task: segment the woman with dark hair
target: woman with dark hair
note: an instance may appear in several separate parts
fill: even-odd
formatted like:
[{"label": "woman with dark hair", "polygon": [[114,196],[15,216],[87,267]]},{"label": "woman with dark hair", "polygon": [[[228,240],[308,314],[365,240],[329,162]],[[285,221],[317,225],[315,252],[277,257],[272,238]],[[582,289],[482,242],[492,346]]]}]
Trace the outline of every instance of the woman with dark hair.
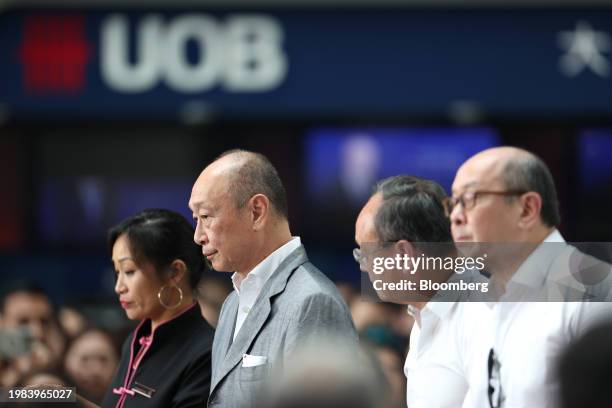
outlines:
[{"label": "woman with dark hair", "polygon": [[210,385],[211,363],[211,349],[214,331],[202,317],[193,293],[205,268],[200,248],[193,242],[194,229],[183,216],[168,210],[155,209],[144,211],[123,221],[109,230],[109,240],[116,277],[115,291],[129,319],[141,321],[124,343],[118,369],[102,403],[102,407],[201,407],[206,405]]}]

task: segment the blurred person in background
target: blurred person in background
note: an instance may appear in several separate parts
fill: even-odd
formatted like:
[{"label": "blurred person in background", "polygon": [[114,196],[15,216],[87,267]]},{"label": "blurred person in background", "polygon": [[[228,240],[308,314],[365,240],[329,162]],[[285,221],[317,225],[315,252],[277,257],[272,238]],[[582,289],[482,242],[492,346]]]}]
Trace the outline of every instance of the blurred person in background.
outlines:
[{"label": "blurred person in background", "polygon": [[78,391],[80,395],[89,400],[97,403],[101,402],[116,372],[119,356],[112,339],[108,333],[99,329],[87,329],[73,339],[67,348],[64,363],[64,371]]},{"label": "blurred person in background", "polygon": [[16,282],[4,294],[2,302],[2,332],[7,336],[12,336],[21,343],[15,346],[21,349],[16,355],[4,356],[4,367],[2,371],[2,386],[11,387],[22,377],[34,371],[56,369],[61,363],[66,342],[57,320],[51,300],[42,288],[31,282]]},{"label": "blurred person in background", "polygon": [[[210,385],[211,348],[214,331],[202,317],[193,295],[204,269],[204,263],[199,248],[193,241],[193,228],[188,221],[179,214],[169,210],[156,209],[143,211],[127,219],[110,229],[109,240],[116,277],[115,291],[129,319],[141,321],[136,328],[123,344],[119,366],[102,402],[102,407],[201,407],[205,405]],[[83,405],[96,406],[82,397],[78,399]]]},{"label": "blurred person in background", "polygon": [[61,326],[68,339],[73,339],[85,330],[88,322],[84,315],[79,311],[77,306],[71,305],[63,305],[59,310],[58,315],[58,319]]},{"label": "blurred person in background", "polygon": [[394,311],[391,316],[390,327],[394,333],[404,339],[409,339],[414,323],[414,316],[409,313],[406,308],[402,307],[396,307]]},{"label": "blurred person in background", "polygon": [[376,358],[385,376],[386,381],[388,385],[388,393],[387,398],[389,407],[406,407],[406,379],[403,373],[403,363],[405,359],[405,351],[406,347],[405,340],[393,332],[390,327],[373,325],[368,327],[360,333],[360,340],[363,347],[369,347]]},{"label": "blurred person in background", "polygon": [[291,364],[281,371],[274,371],[260,400],[251,406],[266,408],[396,408],[389,401],[390,394],[384,376],[376,360],[367,349],[358,349],[346,348],[343,339],[323,336],[299,345],[292,356]]},{"label": "blurred person in background", "polygon": [[341,147],[340,154],[340,160],[341,166],[339,172],[339,179],[340,183],[336,190],[336,194],[342,193],[353,206],[358,206],[362,201],[368,197],[371,187],[377,180],[382,161],[382,156],[380,147],[377,140],[373,137],[367,134],[354,134],[347,138]]},{"label": "blurred person in background", "polygon": [[264,382],[272,369],[292,365],[291,354],[300,343],[323,334],[334,333],[343,338],[346,349],[357,348],[357,338],[347,306],[332,282],[309,261],[299,237],[292,237],[289,226],[286,193],[277,171],[267,158],[261,154],[240,150],[233,150],[223,154],[204,169],[194,184],[189,202],[197,226],[194,239],[215,270],[221,272],[234,272],[231,279],[235,289],[224,302],[215,335],[212,359],[213,373],[209,406],[236,407],[251,406],[258,400]]},{"label": "blurred person in background", "polygon": [[[559,391],[559,380],[556,370],[559,357],[564,347],[606,314],[610,315],[612,311],[608,303],[521,301],[512,289],[537,288],[545,283],[551,274],[556,273],[554,265],[560,254],[569,247],[557,229],[560,223],[559,205],[552,175],[544,162],[532,153],[513,147],[499,147],[485,150],[468,159],[458,170],[452,186],[452,196],[446,203],[454,240],[459,243],[489,243],[506,262],[488,263],[487,271],[503,294],[499,302],[483,304],[481,308],[472,308],[468,320],[480,322],[470,337],[479,350],[473,356],[469,390],[464,407],[556,407]],[[520,248],[523,252],[509,256],[509,249]],[[525,247],[532,251],[525,253]]]},{"label": "blurred person in background", "polygon": [[[17,385],[16,383],[16,388],[41,389],[50,389],[62,387],[71,387],[73,386],[64,375],[63,373],[57,370],[38,370],[28,374],[20,379]],[[0,406],[5,407],[18,408],[22,407],[27,408],[46,408],[50,406],[57,408],[78,408],[82,406],[74,402],[53,402],[51,403],[44,401],[38,402],[25,401],[23,402],[10,402],[5,405],[0,402]]]},{"label": "blurred person in background", "polygon": [[[404,368],[407,380],[406,397],[409,408],[432,407],[460,407],[468,390],[468,369],[463,360],[474,351],[464,337],[456,334],[462,331],[470,331],[471,322],[464,319],[463,305],[457,300],[452,301],[448,297],[438,298],[438,293],[421,293],[417,291],[398,291],[376,290],[382,300],[406,305],[415,320],[410,337],[409,349]],[[393,248],[394,253],[385,252],[391,257],[401,253],[414,258],[423,252],[429,255],[432,250],[447,252],[453,250],[450,224],[444,210],[443,201],[446,196],[443,187],[432,181],[404,175],[384,179],[377,184],[373,194],[361,211],[355,225],[355,240],[359,247],[354,252],[355,260],[360,264],[360,268],[372,277],[372,263],[367,260],[373,258],[375,249]],[[414,278],[448,281],[458,276],[451,271],[421,270],[414,270]],[[445,243],[438,248],[422,247],[428,243]]]},{"label": "blurred person in background", "polygon": [[354,300],[358,300],[359,296],[358,290],[351,284],[347,282],[336,282],[336,286],[348,307],[351,308],[351,305]]},{"label": "blurred person in background", "polygon": [[391,322],[392,314],[388,305],[378,302],[375,299],[367,300],[359,298],[354,300],[351,304],[351,313],[357,332],[360,333],[369,326],[376,325],[391,326]]},{"label": "blurred person in background", "polygon": [[72,386],[62,373],[54,370],[38,370],[30,373],[21,378],[16,386],[16,387],[20,388],[33,387],[43,387],[48,384],[52,384],[56,386],[67,387]]},{"label": "blurred person in background", "polygon": [[566,349],[563,354],[559,364],[560,390],[560,408],[607,407],[612,406],[612,396],[609,391],[612,383],[612,328],[612,322],[607,322],[592,328]]},{"label": "blurred person in background", "polygon": [[384,326],[389,328],[393,333],[408,341],[414,322],[414,317],[407,312],[406,308],[396,304],[380,302],[378,298],[371,298],[364,295],[363,297],[359,296],[352,301],[350,307],[351,313],[357,332],[361,334],[368,326]]},{"label": "blurred person in background", "polygon": [[196,296],[201,310],[202,315],[209,324],[213,327],[217,327],[220,312],[224,301],[232,290],[231,286],[225,281],[213,276],[206,276],[199,284]]}]

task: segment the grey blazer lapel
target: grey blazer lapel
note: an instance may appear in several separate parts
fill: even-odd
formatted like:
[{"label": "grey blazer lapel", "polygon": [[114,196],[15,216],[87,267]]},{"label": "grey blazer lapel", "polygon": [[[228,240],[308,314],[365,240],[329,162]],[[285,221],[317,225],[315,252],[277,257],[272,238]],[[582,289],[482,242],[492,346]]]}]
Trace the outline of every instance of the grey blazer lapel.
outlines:
[{"label": "grey blazer lapel", "polygon": [[212,384],[216,384],[219,377],[219,373],[231,344],[234,330],[239,302],[238,296],[236,295],[229,299],[224,307],[220,322],[228,322],[218,326],[215,335],[213,350],[213,355],[216,360],[214,366],[214,371],[212,374]]},{"label": "grey blazer lapel", "polygon": [[[293,271],[308,260],[304,247],[300,246],[293,251],[278,267],[264,286],[248,316],[245,320],[239,332],[234,341],[229,348],[224,360],[220,365],[218,373],[213,381],[211,388],[211,393],[218,383],[239,363],[268,318],[271,310],[270,298],[282,292],[286,286],[287,282]],[[233,331],[228,329],[224,332],[229,332],[231,337]],[[235,326],[235,319],[236,309],[233,320]],[[238,304],[238,298],[235,303]]]}]

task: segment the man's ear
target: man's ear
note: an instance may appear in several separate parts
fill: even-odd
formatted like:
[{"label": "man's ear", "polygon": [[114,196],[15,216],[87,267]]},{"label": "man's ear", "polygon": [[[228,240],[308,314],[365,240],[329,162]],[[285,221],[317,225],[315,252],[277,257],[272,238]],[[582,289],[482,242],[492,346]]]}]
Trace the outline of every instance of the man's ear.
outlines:
[{"label": "man's ear", "polygon": [[171,263],[170,268],[171,273],[170,276],[170,281],[173,285],[178,286],[181,281],[185,278],[187,274],[187,267],[185,263],[181,259],[176,259]]},{"label": "man's ear", "polygon": [[394,248],[396,253],[402,255],[406,254],[410,257],[413,257],[416,251],[412,243],[406,240],[399,240],[394,244]]},{"label": "man's ear", "polygon": [[540,222],[542,203],[542,199],[539,193],[535,192],[528,192],[519,197],[520,202],[521,206],[521,211],[519,225],[524,228],[530,228]]},{"label": "man's ear", "polygon": [[270,205],[269,199],[263,194],[256,194],[249,200],[248,204],[251,216],[253,230],[260,230],[265,224],[267,220],[269,215]]}]

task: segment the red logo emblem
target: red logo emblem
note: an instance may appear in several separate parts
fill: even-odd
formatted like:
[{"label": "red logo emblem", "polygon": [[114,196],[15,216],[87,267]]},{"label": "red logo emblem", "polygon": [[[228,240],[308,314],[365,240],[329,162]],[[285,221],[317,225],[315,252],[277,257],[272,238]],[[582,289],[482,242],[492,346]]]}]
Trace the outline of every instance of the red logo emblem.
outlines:
[{"label": "red logo emblem", "polygon": [[24,88],[27,92],[47,94],[74,94],[82,90],[85,84],[86,74],[86,66],[92,55],[92,46],[86,42],[84,16],[71,14],[67,15],[41,15],[30,15],[24,19],[23,40],[19,50],[19,59],[24,68],[23,73]]}]

